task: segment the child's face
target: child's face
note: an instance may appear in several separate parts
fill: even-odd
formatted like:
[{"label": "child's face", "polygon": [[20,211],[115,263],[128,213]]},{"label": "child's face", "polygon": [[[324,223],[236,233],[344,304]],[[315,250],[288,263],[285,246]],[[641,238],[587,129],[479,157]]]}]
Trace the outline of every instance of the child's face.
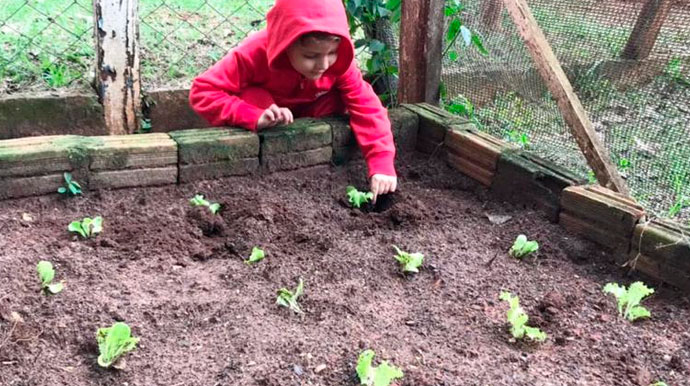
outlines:
[{"label": "child's face", "polygon": [[287,53],[291,64],[294,69],[305,77],[312,80],[318,79],[324,74],[326,70],[336,62],[337,58],[337,50],[341,41],[312,39],[298,40],[288,48]]}]

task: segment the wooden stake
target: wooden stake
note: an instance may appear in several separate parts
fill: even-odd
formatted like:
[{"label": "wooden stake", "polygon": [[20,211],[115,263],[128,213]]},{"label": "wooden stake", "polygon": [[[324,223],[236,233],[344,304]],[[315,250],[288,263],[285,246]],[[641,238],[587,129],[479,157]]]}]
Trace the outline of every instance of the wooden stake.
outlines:
[{"label": "wooden stake", "polygon": [[594,172],[600,184],[610,189],[628,195],[629,191],[625,183],[612,163],[607,150],[599,140],[581,103],[549,44],[533,16],[525,0],[503,0],[528,49],[540,74],[557,103],[561,113],[576,140],[588,163]]},{"label": "wooden stake", "polygon": [[642,9],[637,19],[635,26],[621,55],[625,59],[639,60],[646,59],[649,55],[653,48],[661,28],[673,4],[673,0],[648,0]]},{"label": "wooden stake", "polygon": [[140,84],[138,38],[138,0],[94,0],[96,48],[96,70],[95,85],[100,101],[104,105],[105,122],[108,132],[112,135],[132,133],[137,129],[140,110]]},{"label": "wooden stake", "polygon": [[440,96],[439,92],[442,64],[441,57],[443,45],[443,22],[444,0],[402,0],[400,36],[400,76],[398,96],[399,103],[411,103],[426,102],[437,106]]},{"label": "wooden stake", "polygon": [[502,0],[483,0],[481,7],[482,23],[485,28],[491,31],[500,31],[501,27],[502,15],[505,8]]}]

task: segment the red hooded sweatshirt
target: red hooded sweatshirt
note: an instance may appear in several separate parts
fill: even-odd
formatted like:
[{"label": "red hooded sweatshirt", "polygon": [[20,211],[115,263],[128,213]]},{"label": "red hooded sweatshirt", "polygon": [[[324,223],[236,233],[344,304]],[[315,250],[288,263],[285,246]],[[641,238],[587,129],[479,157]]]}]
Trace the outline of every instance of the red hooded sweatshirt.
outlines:
[{"label": "red hooded sweatshirt", "polygon": [[[350,124],[367,163],[370,176],[374,174],[396,175],[394,167],[395,148],[387,112],[369,84],[365,82],[354,60],[354,49],[342,0],[278,0],[267,15],[267,28],[251,35],[208,70],[194,80],[190,92],[191,107],[214,126],[239,126],[255,131],[258,119],[264,110],[239,98],[239,94],[248,87],[259,87],[269,92],[278,106],[292,109],[312,104],[318,97],[333,89],[338,91],[350,115]],[[336,62],[318,80],[309,80],[292,68],[285,50],[300,36],[315,30],[341,36]]]}]

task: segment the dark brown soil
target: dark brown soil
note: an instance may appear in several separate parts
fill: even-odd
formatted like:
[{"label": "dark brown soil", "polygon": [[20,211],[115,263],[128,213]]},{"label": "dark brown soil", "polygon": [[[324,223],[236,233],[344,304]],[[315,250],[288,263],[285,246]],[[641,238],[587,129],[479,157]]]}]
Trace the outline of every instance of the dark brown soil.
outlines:
[{"label": "dark brown soil", "polygon": [[[658,291],[645,302],[654,317],[632,324],[617,317],[614,301],[600,291],[606,282],[628,283],[637,278],[625,276],[598,247],[568,235],[532,210],[490,200],[482,188],[441,164],[418,155],[402,163],[400,190],[381,212],[349,209],[340,203],[347,184],[365,187],[362,165],[343,168],[322,167],[258,177],[242,177],[187,185],[93,193],[72,200],[54,196],[0,202],[0,385],[356,385],[354,366],[358,354],[367,347],[405,370],[404,385],[644,385],[662,379],[670,385],[690,385],[690,314],[688,297],[649,280]],[[97,367],[96,329],[124,320],[141,339],[139,348],[126,356],[125,370],[105,370]],[[501,289],[518,293],[532,323],[550,335],[544,344],[511,343],[505,322],[506,303],[497,300]],[[41,295],[34,265],[41,259],[51,260],[66,283],[63,293],[48,297]],[[103,215],[104,233],[92,240],[80,241],[66,232],[69,221],[86,216]],[[301,276],[305,280],[302,317],[275,305],[276,289],[295,286]],[[391,245],[427,256],[421,273],[410,277],[400,276]],[[505,253],[519,232],[541,243],[537,257],[518,262]],[[222,220],[210,218],[187,204],[196,192],[223,204]],[[251,267],[242,263],[254,245],[266,249],[267,259]],[[503,225],[492,225],[486,214],[510,215],[511,219]]]}]

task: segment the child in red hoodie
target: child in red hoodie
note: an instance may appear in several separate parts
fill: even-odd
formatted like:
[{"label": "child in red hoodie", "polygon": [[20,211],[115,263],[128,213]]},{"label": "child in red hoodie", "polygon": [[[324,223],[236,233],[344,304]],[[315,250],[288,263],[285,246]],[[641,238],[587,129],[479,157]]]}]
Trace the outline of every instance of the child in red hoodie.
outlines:
[{"label": "child in red hoodie", "polygon": [[215,126],[239,126],[254,131],[277,125],[291,123],[294,117],[320,117],[347,112],[350,116],[350,124],[367,164],[371,190],[374,196],[396,191],[397,181],[394,165],[395,150],[390,122],[385,109],[369,84],[364,81],[354,59],[354,49],[342,0],[278,0],[267,15],[267,28],[251,35],[216,64],[194,80],[190,92],[190,103],[195,111]]}]

